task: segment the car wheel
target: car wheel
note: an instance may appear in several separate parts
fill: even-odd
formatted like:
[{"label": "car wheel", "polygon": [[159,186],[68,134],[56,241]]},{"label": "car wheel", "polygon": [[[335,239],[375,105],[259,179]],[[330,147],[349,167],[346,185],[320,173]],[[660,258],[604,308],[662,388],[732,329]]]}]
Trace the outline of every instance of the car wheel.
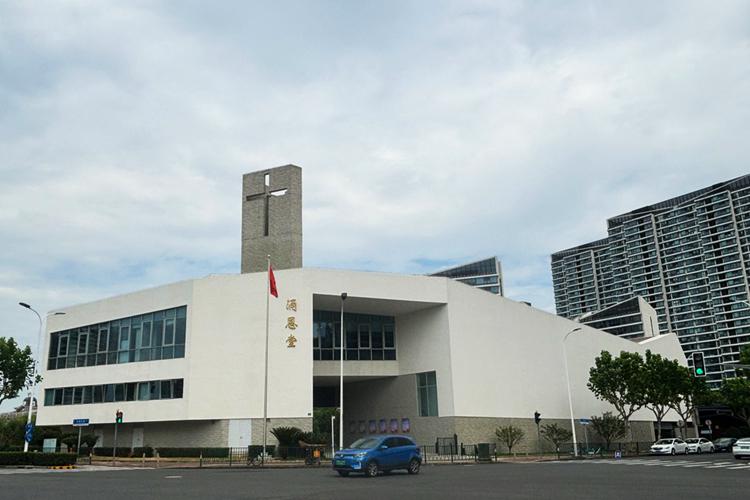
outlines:
[{"label": "car wheel", "polygon": [[676,455],[676,449],[674,448],[672,448],[670,453],[672,456]]},{"label": "car wheel", "polygon": [[378,464],[373,461],[368,463],[365,471],[365,475],[368,477],[376,477],[378,473]]},{"label": "car wheel", "polygon": [[713,447],[710,448],[710,453],[715,453],[715,448]]},{"label": "car wheel", "polygon": [[338,470],[340,471],[337,471],[340,476],[345,477],[349,476],[349,472],[348,471],[344,471]]},{"label": "car wheel", "polygon": [[702,454],[702,448],[699,446],[697,449],[697,453],[700,454]]},{"label": "car wheel", "polygon": [[409,463],[407,471],[409,472],[407,473],[414,475],[414,474],[418,474],[420,470],[420,463],[417,459],[412,459]]},{"label": "car wheel", "polygon": [[688,455],[689,452],[687,447],[686,446],[684,453],[686,455]]}]

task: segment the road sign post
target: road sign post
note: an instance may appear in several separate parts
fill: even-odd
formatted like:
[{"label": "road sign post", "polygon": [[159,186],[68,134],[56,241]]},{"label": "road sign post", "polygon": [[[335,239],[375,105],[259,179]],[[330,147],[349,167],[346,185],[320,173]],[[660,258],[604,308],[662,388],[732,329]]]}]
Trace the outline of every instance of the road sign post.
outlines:
[{"label": "road sign post", "polygon": [[89,419],[73,419],[73,426],[79,428],[78,435],[78,439],[76,451],[76,455],[80,455],[80,451],[82,431],[82,427],[89,425]]},{"label": "road sign post", "polygon": [[591,424],[591,420],[586,418],[581,418],[580,420],[579,418],[579,422],[584,428],[584,432],[585,440],[586,452],[588,453],[589,446],[588,442],[588,438],[587,427]]}]

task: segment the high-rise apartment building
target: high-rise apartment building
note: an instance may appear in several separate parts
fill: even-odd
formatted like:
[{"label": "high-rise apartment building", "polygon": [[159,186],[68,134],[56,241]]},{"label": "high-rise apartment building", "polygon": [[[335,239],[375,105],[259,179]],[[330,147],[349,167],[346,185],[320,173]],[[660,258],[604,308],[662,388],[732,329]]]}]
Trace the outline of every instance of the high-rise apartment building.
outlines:
[{"label": "high-rise apartment building", "polygon": [[643,297],[658,313],[660,331],[677,333],[688,360],[695,351],[703,352],[707,365],[707,381],[715,388],[722,379],[735,376],[731,363],[737,362],[740,349],[750,343],[750,295],[747,266],[750,261],[750,174],[742,177],[648,206],[608,219],[608,238],[558,252],[552,255],[552,270],[557,314],[571,319],[585,313],[604,309],[635,296]]}]

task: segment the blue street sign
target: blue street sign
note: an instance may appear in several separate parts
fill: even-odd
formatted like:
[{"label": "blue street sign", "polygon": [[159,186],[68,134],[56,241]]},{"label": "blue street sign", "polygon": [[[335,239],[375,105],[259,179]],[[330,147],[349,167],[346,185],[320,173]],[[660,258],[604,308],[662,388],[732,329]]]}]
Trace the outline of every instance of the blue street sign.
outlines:
[{"label": "blue street sign", "polygon": [[72,426],[88,426],[89,424],[89,419],[75,419],[74,418]]},{"label": "blue street sign", "polygon": [[591,420],[586,418],[580,418],[579,421],[580,425],[589,425],[591,424]]},{"label": "blue street sign", "polygon": [[27,443],[29,443],[32,441],[33,433],[33,424],[31,423],[27,423],[25,427],[25,433],[24,438]]}]

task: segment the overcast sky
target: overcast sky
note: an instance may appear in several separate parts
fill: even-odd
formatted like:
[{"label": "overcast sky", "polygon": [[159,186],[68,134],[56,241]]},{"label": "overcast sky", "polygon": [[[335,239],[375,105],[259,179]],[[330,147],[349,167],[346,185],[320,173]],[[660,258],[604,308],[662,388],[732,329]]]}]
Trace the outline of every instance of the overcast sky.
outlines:
[{"label": "overcast sky", "polygon": [[606,218],[748,172],[750,105],[750,3],[736,1],[518,2],[508,1],[416,2],[398,1],[208,2],[0,2],[0,334],[36,344],[37,319],[16,302],[27,301],[42,311],[188,278],[239,271],[242,173],[293,162],[304,169],[304,261],[306,266],[419,273],[494,254],[501,257],[508,296],[554,312],[549,254],[606,235]]}]

